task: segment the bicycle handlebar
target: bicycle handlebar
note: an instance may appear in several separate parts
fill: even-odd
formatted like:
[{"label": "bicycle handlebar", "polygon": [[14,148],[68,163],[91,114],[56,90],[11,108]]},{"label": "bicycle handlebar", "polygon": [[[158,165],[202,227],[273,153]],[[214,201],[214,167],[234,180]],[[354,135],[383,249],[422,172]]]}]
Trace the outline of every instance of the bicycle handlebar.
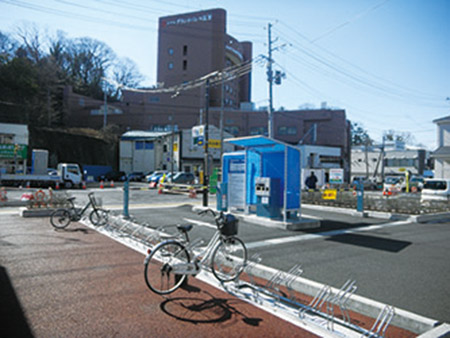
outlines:
[{"label": "bicycle handlebar", "polygon": [[208,212],[208,211],[214,216],[216,224],[219,226],[220,226],[222,222],[219,222],[222,220],[223,222],[224,215],[223,211],[219,211],[221,212],[218,214],[213,210],[210,208],[206,208],[208,209],[203,210],[198,213],[200,215],[202,215]]}]

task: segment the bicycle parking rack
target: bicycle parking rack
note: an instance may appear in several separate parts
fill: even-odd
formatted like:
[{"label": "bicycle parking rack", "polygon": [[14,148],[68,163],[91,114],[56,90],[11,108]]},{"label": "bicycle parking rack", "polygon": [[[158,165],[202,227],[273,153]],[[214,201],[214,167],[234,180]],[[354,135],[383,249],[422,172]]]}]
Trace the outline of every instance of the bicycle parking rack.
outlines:
[{"label": "bicycle parking rack", "polygon": [[[278,271],[272,275],[265,285],[258,284],[256,280],[256,273],[257,265],[263,260],[259,254],[254,254],[249,259],[242,275],[247,275],[248,282],[239,278],[233,283],[222,284],[225,290],[236,296],[253,302],[261,306],[265,304],[271,305],[274,310],[287,311],[300,320],[309,322],[339,336],[347,336],[342,333],[342,328],[361,337],[384,337],[385,334],[395,315],[395,309],[388,305],[382,309],[370,329],[363,328],[353,323],[348,310],[348,302],[357,290],[356,281],[349,279],[337,290],[328,285],[322,287],[308,304],[303,304],[297,298],[294,283],[304,273],[300,264],[295,264],[288,272]],[[126,219],[111,212],[108,223],[102,228],[114,237],[118,236],[122,238],[126,237],[141,244],[150,249],[168,237],[176,237],[167,233],[167,225],[153,229],[147,224],[139,224],[133,219]],[[188,248],[193,250],[205,242],[199,238],[188,244]],[[334,312],[337,306],[342,318],[337,317]],[[87,217],[83,217],[87,224]],[[339,325],[338,331],[335,325]]]}]

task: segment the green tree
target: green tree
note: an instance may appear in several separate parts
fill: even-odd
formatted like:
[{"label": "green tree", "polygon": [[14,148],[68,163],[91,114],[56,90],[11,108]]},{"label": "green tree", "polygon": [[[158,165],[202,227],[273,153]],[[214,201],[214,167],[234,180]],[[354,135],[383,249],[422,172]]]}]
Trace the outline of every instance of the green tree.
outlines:
[{"label": "green tree", "polygon": [[373,141],[370,137],[367,131],[363,128],[362,124],[355,122],[351,122],[351,145],[353,146],[366,145],[372,145]]}]

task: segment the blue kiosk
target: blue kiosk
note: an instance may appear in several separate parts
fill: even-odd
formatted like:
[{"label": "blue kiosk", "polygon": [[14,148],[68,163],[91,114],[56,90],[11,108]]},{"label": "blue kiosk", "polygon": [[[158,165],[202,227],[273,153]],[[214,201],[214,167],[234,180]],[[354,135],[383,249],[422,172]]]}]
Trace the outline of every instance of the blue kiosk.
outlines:
[{"label": "blue kiosk", "polygon": [[259,219],[264,218],[285,223],[302,222],[301,215],[301,162],[300,150],[294,146],[263,136],[248,137],[228,139],[224,141],[243,148],[242,151],[224,154],[222,172],[222,194],[220,206],[224,209],[234,208],[243,210],[249,214],[256,214]]}]

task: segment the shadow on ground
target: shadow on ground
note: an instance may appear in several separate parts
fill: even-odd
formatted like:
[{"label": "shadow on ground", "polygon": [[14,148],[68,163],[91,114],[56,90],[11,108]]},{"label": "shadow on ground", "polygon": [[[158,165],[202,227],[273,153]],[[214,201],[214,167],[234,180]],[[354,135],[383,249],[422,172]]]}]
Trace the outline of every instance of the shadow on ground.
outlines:
[{"label": "shadow on ground", "polygon": [[0,324],[1,332],[0,336],[5,337],[33,337],[32,333],[19,300],[6,270],[3,266],[0,266],[0,297],[1,301],[0,306]]}]

